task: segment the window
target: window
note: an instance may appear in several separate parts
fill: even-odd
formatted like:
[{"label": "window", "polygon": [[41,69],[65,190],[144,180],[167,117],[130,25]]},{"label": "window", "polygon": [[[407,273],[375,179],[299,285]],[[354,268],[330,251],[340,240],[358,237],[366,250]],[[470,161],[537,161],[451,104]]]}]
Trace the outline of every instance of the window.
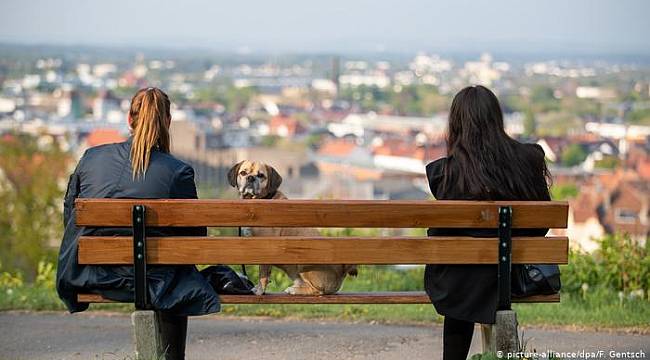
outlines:
[{"label": "window", "polygon": [[617,223],[621,223],[632,224],[636,222],[638,218],[638,214],[635,210],[617,208],[616,210],[615,208],[615,220]]}]

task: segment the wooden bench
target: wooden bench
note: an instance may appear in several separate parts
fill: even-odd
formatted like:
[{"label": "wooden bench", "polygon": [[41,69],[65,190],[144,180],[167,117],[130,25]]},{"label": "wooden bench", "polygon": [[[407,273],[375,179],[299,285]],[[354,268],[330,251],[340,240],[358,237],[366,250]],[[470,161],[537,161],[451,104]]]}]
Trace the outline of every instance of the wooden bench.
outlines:
[{"label": "wooden bench", "polygon": [[[148,311],[146,273],[146,265],[217,264],[438,264],[498,264],[499,309],[495,326],[483,326],[484,350],[513,351],[517,346],[516,316],[510,307],[511,302],[560,302],[559,294],[510,299],[510,264],[566,264],[568,260],[568,237],[511,237],[511,229],[526,228],[567,228],[568,203],[561,202],[403,201],[239,200],[141,200],[119,199],[76,199],[77,226],[112,227],[133,227],[134,237],[82,237],[79,241],[78,261],[81,265],[135,265],[135,312],[133,316],[135,328],[136,350],[141,356],[159,358],[161,340],[152,325],[153,311]],[[231,237],[173,237],[145,238],[145,227],[197,226],[220,227],[328,227],[351,228],[497,228],[499,236],[495,238],[449,237]],[[252,295],[220,295],[223,304],[426,304],[430,301],[423,291],[409,292],[342,293],[323,296],[299,296],[282,294]],[[98,303],[111,301],[94,294],[78,294],[79,302]]]}]

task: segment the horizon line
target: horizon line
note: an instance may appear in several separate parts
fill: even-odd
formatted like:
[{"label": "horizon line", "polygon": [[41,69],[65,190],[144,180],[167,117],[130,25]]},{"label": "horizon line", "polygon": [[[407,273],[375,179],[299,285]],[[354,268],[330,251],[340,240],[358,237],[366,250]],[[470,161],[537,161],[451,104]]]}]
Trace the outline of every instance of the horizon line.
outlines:
[{"label": "horizon line", "polygon": [[394,56],[406,56],[418,54],[460,55],[479,54],[484,53],[520,56],[544,56],[589,57],[639,57],[639,60],[650,61],[650,49],[644,50],[625,50],[583,49],[564,50],[554,49],[547,50],[494,48],[494,46],[486,46],[482,50],[471,46],[447,48],[431,46],[427,48],[416,49],[397,49],[393,50],[387,49],[376,50],[368,49],[353,50],[347,49],[334,49],[326,48],[322,50],[308,49],[288,49],[284,47],[276,50],[259,48],[245,45],[237,46],[212,46],[199,44],[181,45],[123,43],[79,42],[81,41],[63,42],[35,41],[34,42],[14,41],[0,38],[0,46],[7,47],[15,47],[38,48],[46,47],[55,48],[73,48],[116,49],[134,51],[159,51],[182,52],[199,50],[209,52],[213,55],[222,54],[245,56],[290,55],[337,56],[353,55]]}]

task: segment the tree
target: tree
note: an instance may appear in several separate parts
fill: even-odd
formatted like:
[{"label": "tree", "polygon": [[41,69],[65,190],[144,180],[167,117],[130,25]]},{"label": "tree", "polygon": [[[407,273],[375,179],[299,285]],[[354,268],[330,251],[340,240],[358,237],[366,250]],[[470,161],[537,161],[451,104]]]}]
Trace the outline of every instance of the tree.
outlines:
[{"label": "tree", "polygon": [[572,144],[563,150],[561,157],[562,163],[566,166],[575,166],[580,164],[586,159],[588,155],[581,145],[577,144]]},{"label": "tree", "polygon": [[54,260],[55,251],[51,244],[59,240],[62,234],[62,203],[67,169],[71,156],[61,151],[57,143],[46,137],[39,139],[24,135],[5,135],[0,140],[0,214],[0,262],[10,270],[18,269],[24,272],[28,279],[34,277],[39,260]]},{"label": "tree", "polygon": [[225,84],[217,87],[212,86],[197,89],[192,100],[194,102],[214,102],[223,104],[228,112],[236,113],[245,108],[257,93],[256,87],[243,87],[239,88],[230,84],[226,85]]},{"label": "tree", "polygon": [[535,135],[536,135],[536,122],[535,117],[531,109],[529,108],[526,112],[525,114],[523,123],[524,129],[523,135],[527,137],[531,137]]},{"label": "tree", "polygon": [[555,185],[550,189],[552,200],[566,200],[571,198],[575,198],[578,194],[578,187],[574,184],[566,184],[562,185]]},{"label": "tree", "polygon": [[554,91],[552,87],[539,85],[531,89],[530,103],[534,111],[540,113],[552,111],[560,111],[560,101],[554,97]]}]

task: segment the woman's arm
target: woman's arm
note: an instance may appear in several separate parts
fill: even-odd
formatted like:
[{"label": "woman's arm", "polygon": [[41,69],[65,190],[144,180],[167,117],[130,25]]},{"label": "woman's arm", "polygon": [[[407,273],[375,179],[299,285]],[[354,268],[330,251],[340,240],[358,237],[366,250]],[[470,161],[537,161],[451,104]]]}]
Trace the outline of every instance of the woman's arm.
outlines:
[{"label": "woman's arm", "polygon": [[70,175],[68,184],[64,198],[64,203],[63,224],[65,228],[71,218],[72,214],[75,204],[75,199],[79,196],[80,190],[80,177],[79,172],[81,163],[84,157],[82,156],[73,173]]}]

